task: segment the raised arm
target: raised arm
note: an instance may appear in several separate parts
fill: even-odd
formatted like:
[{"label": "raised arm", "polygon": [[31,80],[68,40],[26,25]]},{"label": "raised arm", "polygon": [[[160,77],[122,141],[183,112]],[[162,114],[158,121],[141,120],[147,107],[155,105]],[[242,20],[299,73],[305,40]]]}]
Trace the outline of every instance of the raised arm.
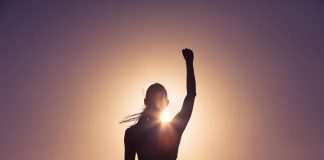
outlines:
[{"label": "raised arm", "polygon": [[187,75],[186,79],[187,81],[186,88],[187,86],[187,96],[191,96],[195,97],[196,93],[196,85],[194,72],[193,63],[194,55],[192,50],[186,48],[182,50],[182,53],[186,61]]},{"label": "raised arm", "polygon": [[182,53],[186,62],[186,66],[187,70],[186,79],[187,94],[184,100],[181,110],[175,117],[172,121],[175,123],[177,128],[182,132],[185,128],[191,116],[193,109],[194,102],[196,94],[196,85],[194,72],[193,63],[194,55],[192,51],[192,50],[186,48],[182,50]]}]

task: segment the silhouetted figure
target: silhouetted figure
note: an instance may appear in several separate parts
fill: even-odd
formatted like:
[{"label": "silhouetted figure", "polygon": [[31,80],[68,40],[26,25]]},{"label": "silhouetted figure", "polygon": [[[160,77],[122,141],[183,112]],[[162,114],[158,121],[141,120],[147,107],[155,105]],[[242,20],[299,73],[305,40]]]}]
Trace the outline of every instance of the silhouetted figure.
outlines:
[{"label": "silhouetted figure", "polygon": [[159,83],[152,84],[146,91],[146,96],[144,100],[145,108],[142,112],[126,117],[121,123],[125,122],[136,121],[137,119],[137,123],[126,129],[124,138],[125,150],[125,160],[135,160],[136,152],[139,160],[176,160],[179,146],[182,134],[187,125],[192,113],[196,92],[196,85],[193,66],[193,62],[194,56],[192,51],[188,48],[181,50],[186,61],[187,73],[187,94],[185,98],[180,112],[168,123],[162,123],[159,117],[161,113],[168,104],[167,93],[165,88]]}]

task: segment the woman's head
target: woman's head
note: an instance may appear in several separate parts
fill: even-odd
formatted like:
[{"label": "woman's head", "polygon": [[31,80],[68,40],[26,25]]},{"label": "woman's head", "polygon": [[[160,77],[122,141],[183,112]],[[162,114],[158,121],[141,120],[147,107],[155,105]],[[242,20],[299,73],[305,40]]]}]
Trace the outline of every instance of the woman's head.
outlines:
[{"label": "woman's head", "polygon": [[163,85],[162,85],[158,83],[154,83],[148,87],[144,101],[145,107],[143,111],[139,113],[134,114],[126,117],[120,123],[130,122],[133,121],[143,124],[142,122],[145,122],[150,116],[150,118],[159,116],[166,106],[168,106],[169,102],[168,98],[167,97],[167,92]]},{"label": "woman's head", "polygon": [[147,90],[146,93],[145,99],[144,100],[144,104],[151,109],[157,110],[158,111],[162,111],[167,105],[168,107],[169,101],[167,97],[167,92],[163,85],[162,85],[158,83],[153,83],[155,84],[150,85]]}]

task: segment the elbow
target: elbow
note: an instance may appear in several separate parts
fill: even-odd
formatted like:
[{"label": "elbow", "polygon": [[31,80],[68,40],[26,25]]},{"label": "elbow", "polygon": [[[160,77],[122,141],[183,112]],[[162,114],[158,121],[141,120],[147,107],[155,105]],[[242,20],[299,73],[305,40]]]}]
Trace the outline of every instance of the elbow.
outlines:
[{"label": "elbow", "polygon": [[196,95],[197,95],[195,91],[193,92],[189,92],[188,91],[187,96],[192,97],[196,97]]}]

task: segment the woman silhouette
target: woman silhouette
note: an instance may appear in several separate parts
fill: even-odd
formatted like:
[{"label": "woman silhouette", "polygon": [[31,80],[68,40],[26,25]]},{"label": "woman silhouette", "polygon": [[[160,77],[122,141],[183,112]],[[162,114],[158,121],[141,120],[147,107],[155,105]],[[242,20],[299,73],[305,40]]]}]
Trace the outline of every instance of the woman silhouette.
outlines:
[{"label": "woman silhouette", "polygon": [[146,91],[146,96],[144,100],[145,108],[142,112],[126,117],[121,123],[125,122],[136,121],[137,123],[126,129],[124,138],[125,152],[125,160],[135,160],[136,152],[139,160],[176,160],[179,146],[182,134],[186,127],[192,113],[196,92],[196,85],[193,66],[193,62],[194,56],[192,50],[186,48],[181,51],[186,61],[187,73],[187,94],[185,98],[180,112],[168,123],[161,123],[159,117],[161,113],[168,104],[167,93],[165,88],[159,83],[152,84]]}]

